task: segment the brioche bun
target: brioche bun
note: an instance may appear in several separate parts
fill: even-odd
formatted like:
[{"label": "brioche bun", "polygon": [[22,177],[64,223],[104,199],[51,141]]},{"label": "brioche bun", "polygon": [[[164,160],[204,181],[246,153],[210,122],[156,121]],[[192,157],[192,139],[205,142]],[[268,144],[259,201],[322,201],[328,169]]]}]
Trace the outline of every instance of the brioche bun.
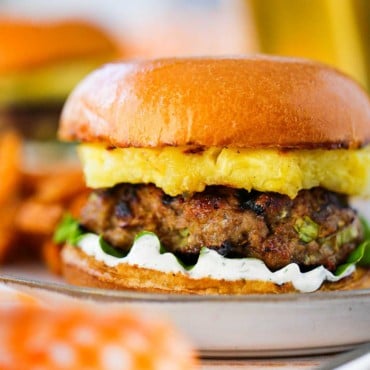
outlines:
[{"label": "brioche bun", "polygon": [[[63,266],[62,265],[63,275],[70,284],[108,289],[129,290],[164,293],[193,294],[263,294],[291,293],[296,291],[291,283],[280,285],[265,281],[251,281],[240,280],[230,281],[207,278],[196,279],[188,277],[180,273],[167,273],[155,270],[138,267],[134,265],[123,264],[115,267],[110,267],[86,254],[79,248],[65,244],[62,252]],[[370,288],[370,269],[357,268],[352,275],[335,283],[326,282],[321,286],[320,291],[363,289]]]},{"label": "brioche bun", "polygon": [[86,142],[102,142],[110,146],[125,147],[152,147],[193,145],[208,146],[228,146],[244,148],[289,148],[296,149],[309,148],[358,148],[370,142],[370,101],[365,92],[350,78],[335,70],[321,64],[299,59],[264,56],[241,58],[208,58],[166,59],[107,65],[93,73],[82,82],[71,95],[63,111],[59,134],[62,139]]},{"label": "brioche bun", "polygon": [[48,63],[55,62],[66,61],[72,59],[95,57],[95,58],[104,57],[111,54],[113,55],[118,51],[117,47],[105,33],[94,25],[85,22],[81,20],[52,22],[54,23],[44,22],[36,23],[29,20],[22,19],[0,18],[0,46],[1,50],[0,65],[0,74],[19,71],[26,69],[44,65]]}]

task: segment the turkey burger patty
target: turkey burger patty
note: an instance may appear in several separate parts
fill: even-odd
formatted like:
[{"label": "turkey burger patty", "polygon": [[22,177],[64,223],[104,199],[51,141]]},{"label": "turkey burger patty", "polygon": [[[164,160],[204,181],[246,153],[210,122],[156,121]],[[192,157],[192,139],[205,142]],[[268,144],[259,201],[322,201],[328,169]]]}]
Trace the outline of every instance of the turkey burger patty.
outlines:
[{"label": "turkey burger patty", "polygon": [[137,234],[143,230],[155,232],[167,250],[174,253],[187,263],[195,263],[202,247],[213,249],[225,257],[253,257],[263,260],[270,269],[275,270],[294,262],[305,269],[323,265],[332,271],[345,260],[362,239],[362,228],[355,211],[350,208],[345,197],[321,188],[300,191],[295,199],[275,193],[248,192],[244,190],[218,186],[207,187],[205,191],[186,196],[182,195],[172,197],[167,195],[160,189],[152,185],[119,184],[112,188],[95,190],[91,195],[81,214],[80,222],[87,230],[100,234],[113,246],[129,251]]}]

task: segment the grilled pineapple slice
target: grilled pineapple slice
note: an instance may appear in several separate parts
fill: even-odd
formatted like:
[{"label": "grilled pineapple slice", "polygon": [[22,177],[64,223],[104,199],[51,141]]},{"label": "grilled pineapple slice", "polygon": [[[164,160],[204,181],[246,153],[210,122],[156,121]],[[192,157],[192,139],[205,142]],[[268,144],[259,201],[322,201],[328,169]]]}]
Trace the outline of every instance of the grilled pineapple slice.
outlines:
[{"label": "grilled pineapple slice", "polygon": [[202,192],[207,185],[222,185],[249,190],[254,189],[263,192],[275,192],[287,195],[293,199],[300,190],[320,186],[336,192],[352,195],[370,195],[369,183],[370,167],[370,147],[356,150],[303,150],[281,151],[269,149],[259,150],[212,147],[204,150],[187,147],[168,147],[152,149],[140,148],[119,148],[111,149],[101,144],[80,144],[79,153],[83,163],[84,171],[88,186],[94,188],[111,187],[119,183],[153,183],[169,195],[173,196],[186,192]]}]

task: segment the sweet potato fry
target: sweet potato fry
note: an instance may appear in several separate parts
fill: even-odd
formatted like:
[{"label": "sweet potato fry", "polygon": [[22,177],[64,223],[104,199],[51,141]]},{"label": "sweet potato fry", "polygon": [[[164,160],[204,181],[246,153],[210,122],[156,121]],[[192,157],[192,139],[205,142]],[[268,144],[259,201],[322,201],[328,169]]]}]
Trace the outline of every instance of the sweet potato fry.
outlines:
[{"label": "sweet potato fry", "polygon": [[81,171],[75,170],[65,171],[58,173],[52,173],[42,181],[40,183],[36,190],[34,196],[39,202],[46,203],[56,203],[54,202],[62,203],[77,195],[85,189],[84,179]]},{"label": "sweet potato fry", "polygon": [[59,221],[65,212],[72,212],[76,217],[87,196],[87,192],[81,170],[75,167],[70,167],[41,169],[39,173],[35,172],[27,172],[22,169],[22,142],[15,132],[8,131],[0,134],[0,263],[4,263],[6,257],[19,258],[23,255],[28,256],[35,253],[40,255],[51,271],[58,273],[60,269],[59,251],[61,247],[52,243],[52,236]]},{"label": "sweet potato fry", "polygon": [[78,218],[82,207],[86,204],[88,196],[89,196],[90,192],[90,190],[86,189],[84,191],[72,198],[67,208],[68,211],[73,217]]},{"label": "sweet potato fry", "polygon": [[16,231],[14,225],[14,221],[18,205],[18,197],[21,175],[20,171],[21,155],[21,140],[15,132],[7,131],[0,136],[0,262],[3,262],[8,255],[10,249],[16,238]]},{"label": "sweet potato fry", "polygon": [[0,138],[0,205],[12,198],[17,194],[19,183],[20,185],[21,174],[20,172],[22,143],[18,135],[11,131],[7,131]]},{"label": "sweet potato fry", "polygon": [[17,229],[22,232],[29,233],[35,233],[45,235],[52,235],[57,224],[63,214],[64,210],[62,205],[58,204],[43,204],[34,200],[35,199],[31,199],[26,201],[21,205],[17,214],[15,222]]},{"label": "sweet potato fry", "polygon": [[61,258],[60,254],[62,246],[55,243],[51,240],[48,240],[43,244],[42,249],[42,258],[49,270],[54,273],[58,275],[60,275],[62,271]]},{"label": "sweet potato fry", "polygon": [[6,204],[2,204],[0,207],[0,263],[4,262],[5,258],[8,257],[11,248],[16,238],[17,231],[14,226],[14,220],[16,215],[17,209],[17,203],[13,202],[9,202]]},{"label": "sweet potato fry", "polygon": [[39,173],[24,171],[22,171],[21,176],[21,194],[23,198],[27,198],[34,195],[38,190],[38,189],[41,185],[41,183],[47,179],[50,175],[51,174],[43,173]]}]

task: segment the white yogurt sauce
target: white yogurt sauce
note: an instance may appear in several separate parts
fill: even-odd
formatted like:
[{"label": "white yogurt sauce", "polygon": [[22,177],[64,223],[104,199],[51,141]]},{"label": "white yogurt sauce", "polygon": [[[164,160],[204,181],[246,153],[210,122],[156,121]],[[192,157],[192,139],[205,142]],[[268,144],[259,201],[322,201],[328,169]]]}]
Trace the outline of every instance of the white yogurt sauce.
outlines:
[{"label": "white yogurt sauce", "polygon": [[207,277],[220,280],[222,279],[232,281],[243,279],[244,280],[256,280],[273,282],[279,285],[286,283],[291,282],[295,289],[302,292],[312,292],[318,289],[324,281],[335,282],[353,273],[355,269],[354,265],[349,266],[341,275],[336,276],[328,270],[322,266],[316,268],[308,272],[301,273],[297,264],[292,263],[277,271],[271,272],[261,260],[250,258],[230,259],[222,256],[213,250],[203,248],[196,265],[189,270],[186,270],[172,253],[160,253],[160,241],[153,233],[146,233],[136,239],[130,251],[126,257],[120,258],[109,255],[102,250],[99,241],[99,237],[94,234],[87,234],[80,239],[78,246],[87,254],[102,262],[108,266],[112,267],[122,264],[136,265],[140,267],[157,270],[168,273],[181,273],[191,278],[198,279]]}]

